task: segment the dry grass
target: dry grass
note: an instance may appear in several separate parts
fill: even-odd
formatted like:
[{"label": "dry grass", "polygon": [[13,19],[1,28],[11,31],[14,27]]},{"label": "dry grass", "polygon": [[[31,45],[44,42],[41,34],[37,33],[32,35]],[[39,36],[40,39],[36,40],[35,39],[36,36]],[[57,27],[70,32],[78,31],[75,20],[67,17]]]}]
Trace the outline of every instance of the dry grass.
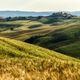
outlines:
[{"label": "dry grass", "polygon": [[56,52],[46,49],[36,46],[26,43],[20,42],[22,41],[17,41],[12,39],[4,38],[0,37],[0,80],[80,80],[80,60],[70,57],[66,56]]},{"label": "dry grass", "polygon": [[0,80],[2,79],[3,80],[79,80],[80,78],[80,69],[78,64],[66,63],[67,62],[61,63],[63,62],[56,62],[51,60],[41,59],[43,60],[39,59],[41,60],[37,59],[39,60],[25,59],[19,59],[22,61],[16,60],[17,61],[11,60],[3,60],[2,63],[0,59],[0,63],[1,64],[0,71]]}]

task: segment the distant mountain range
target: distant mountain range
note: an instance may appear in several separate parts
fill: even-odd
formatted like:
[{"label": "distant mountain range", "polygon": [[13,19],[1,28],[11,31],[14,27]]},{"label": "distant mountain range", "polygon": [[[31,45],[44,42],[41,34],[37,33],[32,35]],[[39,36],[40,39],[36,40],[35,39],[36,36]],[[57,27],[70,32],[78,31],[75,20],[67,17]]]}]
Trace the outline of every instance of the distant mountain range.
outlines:
[{"label": "distant mountain range", "polygon": [[[32,16],[47,16],[52,14],[54,12],[34,12],[22,11],[0,11],[0,16],[3,17],[12,17],[23,16],[21,17],[25,16],[23,17]],[[75,11],[77,12],[69,12],[72,14],[78,16],[80,16],[80,11]]]},{"label": "distant mountain range", "polygon": [[21,17],[25,16],[23,17],[32,16],[47,16],[52,14],[52,12],[33,12],[21,11],[0,11],[0,16],[3,17],[12,17],[23,16]]}]

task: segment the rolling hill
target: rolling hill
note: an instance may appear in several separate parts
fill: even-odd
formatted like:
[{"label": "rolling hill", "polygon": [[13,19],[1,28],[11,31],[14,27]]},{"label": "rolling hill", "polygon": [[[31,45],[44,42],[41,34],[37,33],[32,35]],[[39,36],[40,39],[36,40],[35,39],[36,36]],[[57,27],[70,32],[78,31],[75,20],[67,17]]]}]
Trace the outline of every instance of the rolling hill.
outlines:
[{"label": "rolling hill", "polygon": [[31,44],[22,42],[20,41],[7,38],[0,37],[0,79],[3,80],[15,80],[13,79],[18,80],[79,80],[80,78],[80,60],[67,56],[64,55],[60,53],[53,51],[43,48],[39,47],[40,46],[35,46]]},{"label": "rolling hill", "polygon": [[49,30],[51,28],[50,32],[48,31],[48,33],[46,34],[39,35],[37,34],[36,36],[32,36],[31,38],[25,40],[25,42],[27,42],[41,46],[49,49],[57,51],[62,53],[73,57],[80,58],[80,45],[79,47],[80,43],[80,18],[79,17],[77,18],[71,19],[68,21],[62,22],[64,23],[54,25],[54,24],[48,27],[51,27],[49,28],[47,29]]},{"label": "rolling hill", "polygon": [[[80,53],[79,55],[80,51],[79,44],[80,40],[79,42],[80,38],[80,17],[76,17],[68,20],[64,20],[61,22],[54,24],[45,24],[38,21],[24,20],[11,21],[5,22],[0,22],[0,24],[5,26],[3,28],[1,27],[3,26],[1,26],[0,30],[1,30],[0,35],[2,37],[12,38],[14,39],[23,41],[38,45],[49,49],[57,51],[62,53],[73,57],[80,58]],[[8,25],[10,25],[9,27],[5,27]],[[74,46],[76,43],[76,47]],[[13,28],[13,30],[10,29]]]}]

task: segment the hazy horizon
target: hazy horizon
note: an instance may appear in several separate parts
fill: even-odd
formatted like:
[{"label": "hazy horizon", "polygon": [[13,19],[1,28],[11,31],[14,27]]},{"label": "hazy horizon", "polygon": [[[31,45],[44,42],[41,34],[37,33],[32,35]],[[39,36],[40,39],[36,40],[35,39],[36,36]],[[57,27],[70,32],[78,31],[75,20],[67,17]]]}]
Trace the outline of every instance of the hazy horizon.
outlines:
[{"label": "hazy horizon", "polygon": [[4,1],[0,0],[0,11],[32,11],[39,12],[54,11],[80,11],[80,0],[43,0],[45,1],[41,0],[5,0],[7,1],[3,0]]}]

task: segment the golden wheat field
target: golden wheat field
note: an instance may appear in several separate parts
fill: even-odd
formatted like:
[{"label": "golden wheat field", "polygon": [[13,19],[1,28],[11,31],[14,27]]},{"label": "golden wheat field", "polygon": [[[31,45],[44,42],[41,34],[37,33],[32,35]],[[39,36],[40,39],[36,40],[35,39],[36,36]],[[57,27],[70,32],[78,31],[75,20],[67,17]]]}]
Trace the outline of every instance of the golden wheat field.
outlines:
[{"label": "golden wheat field", "polygon": [[26,43],[19,41],[11,39],[0,37],[0,80],[80,80],[80,60],[67,56],[64,55],[57,52],[53,51],[43,48],[39,47],[40,46],[35,46],[31,44]]}]

